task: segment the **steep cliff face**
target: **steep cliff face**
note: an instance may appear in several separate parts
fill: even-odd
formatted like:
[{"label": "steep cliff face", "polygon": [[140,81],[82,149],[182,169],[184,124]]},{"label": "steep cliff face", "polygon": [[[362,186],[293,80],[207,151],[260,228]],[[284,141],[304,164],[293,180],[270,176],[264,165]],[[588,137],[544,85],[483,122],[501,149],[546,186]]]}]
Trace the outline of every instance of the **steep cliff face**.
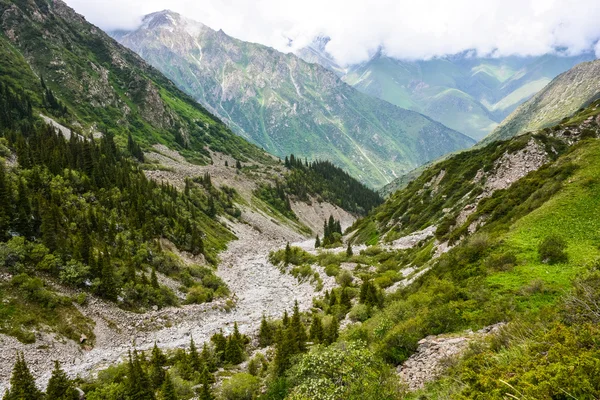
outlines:
[{"label": "steep cliff face", "polygon": [[568,71],[560,75],[551,82],[532,98],[517,109],[502,122],[483,142],[487,143],[496,140],[503,140],[529,131],[533,131],[553,125],[596,99],[600,96],[600,61],[593,61],[579,64]]},{"label": "steep cliff face", "polygon": [[137,30],[130,32],[115,32],[114,37],[137,53],[168,76],[180,87],[229,124],[233,130],[274,154],[281,156],[293,153],[302,157],[329,159],[373,186],[379,186],[408,170],[443,154],[470,146],[472,140],[420,114],[401,109],[386,102],[364,95],[341,81],[336,74],[316,64],[310,64],[292,54],[283,54],[265,46],[241,41],[170,11],[164,11],[147,16]]}]

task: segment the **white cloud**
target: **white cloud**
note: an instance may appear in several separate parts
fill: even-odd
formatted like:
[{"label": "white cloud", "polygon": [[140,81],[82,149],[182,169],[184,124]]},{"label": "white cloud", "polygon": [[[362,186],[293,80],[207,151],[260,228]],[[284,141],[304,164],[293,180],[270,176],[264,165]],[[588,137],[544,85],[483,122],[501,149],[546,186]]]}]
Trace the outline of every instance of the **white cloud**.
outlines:
[{"label": "white cloud", "polygon": [[425,58],[456,53],[471,49],[485,55],[538,55],[559,50],[567,54],[578,54],[585,51],[595,51],[600,57],[600,47],[597,43],[600,36],[600,0],[590,0],[385,0],[202,0],[66,0],[69,4],[91,21],[104,29],[133,28],[138,24],[142,15],[167,8],[244,40],[262,43],[284,51],[289,37],[298,45],[304,44],[317,34],[325,34],[332,38],[327,48],[341,64],[363,61],[382,45],[388,54],[400,58]]}]

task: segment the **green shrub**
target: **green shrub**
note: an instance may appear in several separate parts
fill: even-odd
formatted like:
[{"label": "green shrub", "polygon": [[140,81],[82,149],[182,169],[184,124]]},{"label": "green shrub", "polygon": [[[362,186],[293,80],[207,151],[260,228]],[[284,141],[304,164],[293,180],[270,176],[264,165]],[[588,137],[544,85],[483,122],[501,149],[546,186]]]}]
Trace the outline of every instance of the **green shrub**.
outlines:
[{"label": "green shrub", "polygon": [[540,260],[544,263],[552,264],[563,263],[567,262],[568,257],[565,251],[567,244],[565,240],[561,237],[557,235],[550,235],[541,242],[538,247],[538,253]]},{"label": "green shrub", "polygon": [[224,400],[253,400],[260,386],[260,379],[248,373],[239,373],[234,375],[223,383],[221,389],[221,395]]},{"label": "green shrub", "polygon": [[370,317],[370,311],[368,305],[358,303],[354,305],[349,313],[349,318],[353,321],[357,322],[358,321],[362,322],[366,320]]}]

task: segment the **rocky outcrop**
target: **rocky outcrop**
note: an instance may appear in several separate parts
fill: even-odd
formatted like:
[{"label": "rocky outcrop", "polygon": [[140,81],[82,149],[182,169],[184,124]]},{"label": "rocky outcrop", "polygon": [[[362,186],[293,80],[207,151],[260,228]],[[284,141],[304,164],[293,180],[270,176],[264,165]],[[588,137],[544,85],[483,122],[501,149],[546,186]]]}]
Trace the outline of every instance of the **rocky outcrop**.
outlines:
[{"label": "rocky outcrop", "polygon": [[486,327],[476,332],[468,331],[459,336],[429,336],[423,339],[418,342],[419,346],[416,352],[410,358],[397,368],[397,372],[402,382],[406,384],[410,390],[416,390],[422,388],[426,383],[439,377],[444,371],[447,364],[453,359],[459,357],[468,347],[470,342],[483,338],[488,335],[497,333],[505,324],[501,323]]}]

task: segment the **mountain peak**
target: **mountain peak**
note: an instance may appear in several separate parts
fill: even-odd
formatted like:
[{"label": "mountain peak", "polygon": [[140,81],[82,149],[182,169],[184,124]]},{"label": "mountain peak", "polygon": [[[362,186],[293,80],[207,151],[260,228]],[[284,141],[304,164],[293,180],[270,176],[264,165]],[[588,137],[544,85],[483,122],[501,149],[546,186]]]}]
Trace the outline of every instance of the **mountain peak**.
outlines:
[{"label": "mountain peak", "polygon": [[141,27],[138,29],[145,29],[150,30],[165,29],[171,31],[182,29],[186,31],[191,35],[197,35],[201,30],[205,28],[205,25],[199,22],[184,17],[180,14],[171,10],[167,9],[149,14],[143,17]]}]

